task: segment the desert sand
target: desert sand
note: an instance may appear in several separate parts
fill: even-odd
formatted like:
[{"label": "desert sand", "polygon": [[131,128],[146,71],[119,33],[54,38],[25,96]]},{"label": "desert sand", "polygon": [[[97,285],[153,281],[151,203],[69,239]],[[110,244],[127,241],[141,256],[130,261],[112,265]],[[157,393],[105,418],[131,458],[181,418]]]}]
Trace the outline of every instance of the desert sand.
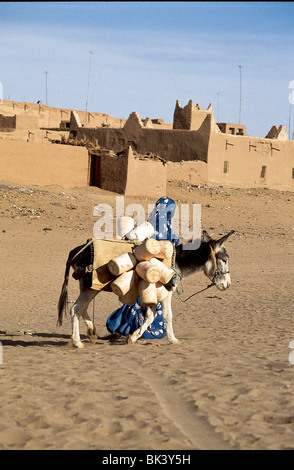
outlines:
[{"label": "desert sand", "polygon": [[[172,197],[176,203],[196,203],[202,205],[202,227],[216,238],[234,229],[236,233],[227,241],[232,282],[231,288],[223,292],[213,288],[182,303],[175,294],[173,299],[174,329],[181,345],[170,345],[166,338],[159,340],[140,340],[134,345],[127,344],[125,338],[109,341],[98,339],[94,345],[87,340],[85,323],[81,322],[81,333],[85,348],[79,351],[70,347],[70,316],[66,317],[62,327],[56,327],[58,301],[69,251],[91,237],[95,219],[92,215],[94,206],[101,203],[115,204],[115,194],[92,187],[66,190],[59,187],[22,187],[6,182],[0,185],[0,220],[1,306],[0,339],[2,347],[2,363],[0,367],[0,449],[188,450],[203,449],[294,449],[294,366],[289,361],[289,342],[294,339],[294,295],[293,290],[294,260],[294,194],[263,189],[216,187],[197,187],[185,182],[168,184],[167,196]],[[109,314],[120,305],[116,295],[104,292],[96,297],[94,308],[95,323],[100,337],[107,334],[105,323]],[[208,281],[201,272],[183,280],[183,298],[206,286]],[[69,299],[74,301],[78,292],[78,283],[70,276]],[[138,202],[146,206],[156,200],[138,197],[125,199],[126,204]]]}]

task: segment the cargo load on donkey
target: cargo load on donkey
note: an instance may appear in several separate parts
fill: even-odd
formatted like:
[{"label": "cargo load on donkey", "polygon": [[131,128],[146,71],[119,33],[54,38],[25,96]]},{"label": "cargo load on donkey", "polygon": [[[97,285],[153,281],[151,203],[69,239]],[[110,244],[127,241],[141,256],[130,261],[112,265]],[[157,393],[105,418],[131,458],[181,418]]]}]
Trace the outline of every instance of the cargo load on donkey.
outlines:
[{"label": "cargo load on donkey", "polygon": [[[203,240],[198,250],[188,250],[179,245],[179,239],[172,231],[171,222],[176,206],[171,198],[160,198],[149,218],[154,223],[146,222],[148,236],[156,237],[144,239],[144,234],[139,234],[139,227],[128,233],[130,240],[101,240],[91,239],[84,245],[76,248],[70,252],[67,261],[64,281],[58,305],[58,324],[62,324],[63,314],[67,305],[67,290],[70,267],[74,270],[73,276],[80,281],[80,295],[71,308],[72,330],[72,340],[75,347],[83,347],[79,333],[79,318],[81,314],[87,325],[90,339],[96,338],[93,324],[87,312],[88,306],[100,290],[113,291],[124,305],[108,317],[106,325],[109,331],[129,336],[128,341],[134,343],[139,337],[156,338],[167,336],[170,342],[179,343],[173,332],[171,302],[172,293],[181,278],[194,272],[203,271],[217,288],[223,290],[230,286],[230,278],[228,268],[228,256],[223,245],[232,232],[218,240],[211,239],[207,233],[203,231]],[[154,230],[149,232],[151,224]]]}]

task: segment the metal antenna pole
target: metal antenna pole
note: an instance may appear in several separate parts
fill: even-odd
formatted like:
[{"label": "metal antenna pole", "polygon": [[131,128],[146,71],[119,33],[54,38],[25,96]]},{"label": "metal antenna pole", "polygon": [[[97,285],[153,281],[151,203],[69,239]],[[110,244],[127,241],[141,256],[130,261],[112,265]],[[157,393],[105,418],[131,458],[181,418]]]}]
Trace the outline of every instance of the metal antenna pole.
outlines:
[{"label": "metal antenna pole", "polygon": [[291,103],[290,101],[289,114],[289,140],[291,140]]},{"label": "metal antenna pole", "polygon": [[218,111],[218,123],[219,121],[219,98],[220,92],[217,92],[218,101],[217,99],[218,109],[217,107]]},{"label": "metal antenna pole", "polygon": [[89,90],[90,82],[91,66],[91,57],[93,53],[92,49],[91,51],[90,49],[90,57],[89,64],[88,81],[87,94],[86,107],[86,111],[87,113],[88,104]]},{"label": "metal antenna pole", "polygon": [[46,106],[47,104],[47,79],[48,71],[45,71],[45,78],[46,92]]},{"label": "metal antenna pole", "polygon": [[241,113],[242,97],[242,72],[241,74],[242,68],[244,66],[240,65],[239,64],[240,74],[240,95],[239,112],[239,124],[241,124]]},{"label": "metal antenna pole", "polygon": [[[289,95],[289,101],[290,105],[289,110],[289,140],[293,140],[294,138],[294,130],[293,128],[293,133],[291,137],[291,120],[292,106],[294,103],[294,90],[292,90]],[[294,80],[293,80],[289,82],[289,87],[290,89],[294,89]]]}]

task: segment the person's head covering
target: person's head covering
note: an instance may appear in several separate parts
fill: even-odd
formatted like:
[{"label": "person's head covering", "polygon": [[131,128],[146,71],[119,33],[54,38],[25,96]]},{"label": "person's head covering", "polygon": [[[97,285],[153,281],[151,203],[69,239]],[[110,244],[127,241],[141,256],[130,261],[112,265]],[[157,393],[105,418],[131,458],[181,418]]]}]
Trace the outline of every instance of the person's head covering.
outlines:
[{"label": "person's head covering", "polygon": [[173,199],[166,197],[161,197],[156,203],[154,208],[148,218],[148,222],[152,224],[155,230],[154,237],[158,240],[169,240],[173,242],[177,246],[179,242],[179,236],[173,233],[172,228],[172,218],[175,214],[176,208],[177,207]]}]

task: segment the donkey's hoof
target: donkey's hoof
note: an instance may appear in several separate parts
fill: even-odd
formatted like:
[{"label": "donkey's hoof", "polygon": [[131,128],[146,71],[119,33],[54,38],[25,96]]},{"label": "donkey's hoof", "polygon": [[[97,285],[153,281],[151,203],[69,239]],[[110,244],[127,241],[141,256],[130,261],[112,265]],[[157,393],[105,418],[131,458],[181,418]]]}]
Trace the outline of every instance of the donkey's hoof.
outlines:
[{"label": "donkey's hoof", "polygon": [[92,334],[88,335],[90,342],[94,344],[95,343],[97,339],[97,335],[95,334]]},{"label": "donkey's hoof", "polygon": [[136,341],[136,339],[131,337],[133,336],[131,335],[129,335],[127,339],[127,344],[134,344]]},{"label": "donkey's hoof", "polygon": [[84,348],[84,344],[80,341],[78,342],[73,342],[74,349],[75,348],[81,349]]},{"label": "donkey's hoof", "polygon": [[169,340],[171,344],[175,344],[179,345],[182,343],[176,338],[171,339]]}]

